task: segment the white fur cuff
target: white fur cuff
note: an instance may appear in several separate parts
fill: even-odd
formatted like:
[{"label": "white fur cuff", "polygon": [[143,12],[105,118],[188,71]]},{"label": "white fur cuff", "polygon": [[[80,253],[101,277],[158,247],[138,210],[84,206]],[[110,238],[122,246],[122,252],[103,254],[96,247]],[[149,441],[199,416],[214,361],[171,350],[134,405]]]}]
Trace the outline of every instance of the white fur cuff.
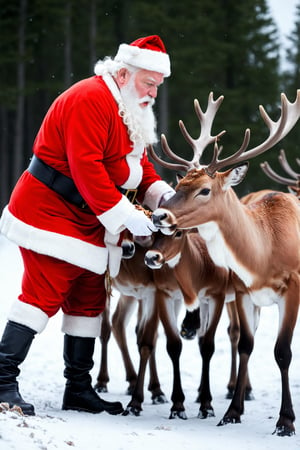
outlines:
[{"label": "white fur cuff", "polygon": [[49,318],[46,313],[45,313],[40,309],[36,307],[18,300],[14,302],[8,315],[8,320],[21,324],[30,328],[40,334],[45,328],[48,322]]},{"label": "white fur cuff", "polygon": [[76,337],[90,337],[95,338],[100,335],[101,323],[102,320],[101,315],[94,317],[78,316],[74,316],[63,314],[62,331],[64,333]]}]

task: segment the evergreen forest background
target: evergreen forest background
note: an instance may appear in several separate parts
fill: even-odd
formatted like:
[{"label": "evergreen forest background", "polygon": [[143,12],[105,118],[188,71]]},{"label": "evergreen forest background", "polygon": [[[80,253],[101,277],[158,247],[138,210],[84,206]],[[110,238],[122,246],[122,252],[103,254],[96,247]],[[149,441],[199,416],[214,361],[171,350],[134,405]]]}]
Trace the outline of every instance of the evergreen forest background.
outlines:
[{"label": "evergreen forest background", "polygon": [[[286,51],[286,63],[283,69],[280,64],[280,44],[278,30],[271,16],[266,0],[250,0],[239,2],[235,0],[186,0],[182,2],[165,0],[0,0],[0,208],[6,204],[16,181],[29,162],[32,152],[32,144],[45,114],[51,103],[61,92],[80,79],[93,75],[93,67],[98,59],[115,55],[120,43],[129,43],[139,37],[151,34],[159,34],[164,41],[171,59],[172,74],[160,89],[156,105],[159,133],[165,133],[173,152],[191,159],[191,149],[182,136],[177,121],[182,118],[192,137],[198,137],[200,129],[193,105],[194,98],[198,99],[202,108],[206,108],[208,96],[212,90],[215,98],[223,94],[225,98],[215,119],[213,133],[223,130],[228,130],[222,139],[223,154],[232,153],[240,147],[246,127],[251,129],[251,147],[266,139],[268,131],[259,113],[259,104],[263,105],[272,119],[276,121],[280,113],[280,93],[284,91],[290,101],[294,101],[300,80],[300,0],[296,10],[295,20]],[[265,154],[251,161],[247,177],[237,189],[239,196],[261,188],[286,189],[268,179],[258,166],[261,161],[268,160],[274,169],[282,173],[278,158],[280,148],[284,148],[291,166],[300,173],[296,160],[300,155],[300,121],[288,136],[279,144]],[[175,184],[175,174],[169,170],[157,167],[164,179]],[[160,143],[156,150],[161,154]]]}]

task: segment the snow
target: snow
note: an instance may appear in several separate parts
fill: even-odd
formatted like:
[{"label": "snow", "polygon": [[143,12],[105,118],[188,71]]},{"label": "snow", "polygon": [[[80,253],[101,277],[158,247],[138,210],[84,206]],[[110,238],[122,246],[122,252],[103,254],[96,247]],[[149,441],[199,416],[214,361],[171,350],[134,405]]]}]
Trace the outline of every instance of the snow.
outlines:
[{"label": "snow", "polygon": [[[171,402],[163,405],[152,405],[150,394],[147,390],[147,378],[145,382],[145,399],[140,417],[126,416],[111,416],[105,413],[93,415],[86,413],[60,410],[64,386],[62,349],[63,338],[60,313],[50,320],[45,331],[36,337],[25,361],[22,365],[19,380],[20,390],[24,398],[35,405],[36,417],[25,417],[13,412],[0,412],[0,449],[11,450],[63,450],[73,448],[79,450],[151,450],[155,449],[190,450],[201,448],[208,450],[239,448],[246,450],[280,450],[287,444],[290,450],[300,449],[300,425],[296,418],[296,435],[291,437],[280,437],[273,435],[280,405],[281,391],[280,373],[273,356],[273,349],[277,332],[278,316],[276,306],[263,308],[260,324],[255,338],[255,348],[250,360],[250,374],[255,400],[246,402],[242,423],[216,427],[229,405],[225,395],[230,362],[229,343],[226,331],[228,319],[224,311],[216,336],[216,350],[211,363],[211,386],[215,416],[207,419],[197,419],[198,405],[195,401],[200,377],[201,362],[196,341],[184,341],[181,362],[182,383],[186,397],[185,404],[188,420],[169,419]],[[22,264],[17,247],[0,236],[0,284],[1,288],[0,313],[0,335],[5,325],[7,313],[11,304],[19,293],[22,273]],[[125,393],[127,385],[118,347],[112,337],[109,346],[109,370],[110,376],[109,393],[101,395],[108,400],[120,400],[125,407],[130,399]],[[293,340],[293,358],[290,370],[290,383],[296,417],[300,417],[300,352],[299,348],[300,328],[298,319]],[[162,388],[169,400],[172,386],[172,369],[170,360],[166,352],[164,332],[160,328],[157,353],[158,367]],[[138,364],[134,330],[135,322],[134,317],[128,325],[128,338],[133,359]],[[98,372],[100,354],[100,345],[97,339],[92,375],[94,383]],[[116,304],[118,295],[115,291],[112,303]]]}]

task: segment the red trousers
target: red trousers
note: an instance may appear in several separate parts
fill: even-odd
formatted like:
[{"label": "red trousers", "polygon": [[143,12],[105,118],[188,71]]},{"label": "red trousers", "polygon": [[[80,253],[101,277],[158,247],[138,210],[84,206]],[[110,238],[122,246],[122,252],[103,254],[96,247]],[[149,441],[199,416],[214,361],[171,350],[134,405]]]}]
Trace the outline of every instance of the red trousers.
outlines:
[{"label": "red trousers", "polygon": [[20,248],[24,264],[24,272],[22,282],[22,292],[18,300],[39,308],[50,317],[56,314],[60,308],[65,314],[76,316],[96,317],[104,310],[106,301],[105,279],[105,275],[100,275],[58,259],[22,248]]}]

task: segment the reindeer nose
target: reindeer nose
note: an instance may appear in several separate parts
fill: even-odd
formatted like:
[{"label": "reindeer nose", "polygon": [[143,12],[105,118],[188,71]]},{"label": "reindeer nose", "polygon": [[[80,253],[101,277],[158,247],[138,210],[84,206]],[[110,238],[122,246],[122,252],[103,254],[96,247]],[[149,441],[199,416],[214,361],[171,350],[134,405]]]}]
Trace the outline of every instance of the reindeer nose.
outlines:
[{"label": "reindeer nose", "polygon": [[152,215],[152,220],[155,226],[158,227],[162,226],[162,221],[166,219],[167,218],[167,214],[166,212],[162,213],[157,213],[157,215],[154,211]]},{"label": "reindeer nose", "polygon": [[129,240],[124,240],[122,243],[121,248],[122,246],[122,258],[125,259],[129,259],[133,257],[135,253],[135,243]]},{"label": "reindeer nose", "polygon": [[145,264],[149,267],[153,269],[159,269],[163,265],[164,261],[161,254],[150,250],[146,252],[144,259]]}]

